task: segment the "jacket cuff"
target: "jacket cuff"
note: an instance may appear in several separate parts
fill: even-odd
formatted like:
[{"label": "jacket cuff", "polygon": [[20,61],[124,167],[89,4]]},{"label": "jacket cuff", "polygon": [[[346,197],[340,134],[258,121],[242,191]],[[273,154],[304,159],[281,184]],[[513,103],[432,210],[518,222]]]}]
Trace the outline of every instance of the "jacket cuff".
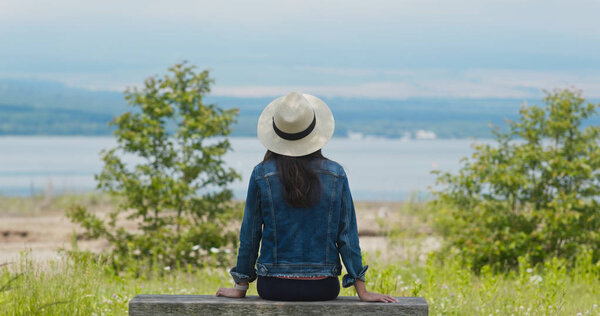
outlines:
[{"label": "jacket cuff", "polygon": [[256,279],[256,275],[254,276],[249,276],[245,274],[239,273],[237,271],[237,267],[234,267],[229,270],[230,274],[234,280],[235,283],[238,284],[242,282],[247,282],[249,283],[255,280]]},{"label": "jacket cuff", "polygon": [[342,285],[345,288],[349,287],[355,284],[356,281],[359,280],[365,282],[365,276],[366,272],[368,269],[368,265],[367,265],[363,267],[363,268],[360,272],[356,277],[351,276],[350,274],[346,274],[343,276]]}]

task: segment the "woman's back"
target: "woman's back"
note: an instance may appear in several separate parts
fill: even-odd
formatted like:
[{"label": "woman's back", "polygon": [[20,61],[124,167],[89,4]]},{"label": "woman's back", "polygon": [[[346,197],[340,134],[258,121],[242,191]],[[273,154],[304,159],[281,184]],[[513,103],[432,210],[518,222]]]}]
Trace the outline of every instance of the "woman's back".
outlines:
[{"label": "woman's back", "polygon": [[339,276],[342,270],[340,255],[348,273],[343,278],[343,287],[354,285],[361,300],[395,302],[395,298],[365,291],[364,276],[368,267],[362,265],[354,206],[345,172],[339,164],[324,158],[321,154],[321,149],[333,135],[334,121],[331,111],[323,101],[314,96],[292,92],[271,102],[263,111],[259,119],[257,131],[258,138],[268,150],[264,160],[254,168],[249,183],[241,230],[237,265],[229,270],[236,284],[236,289],[219,289],[217,296],[243,297],[249,283],[258,278],[258,293],[262,298],[278,300],[323,300],[334,299],[339,293]]},{"label": "woman's back", "polygon": [[[312,276],[316,274],[328,272],[338,275],[341,268],[337,246],[340,235],[340,228],[345,227],[344,217],[343,206],[349,206],[341,198],[349,194],[343,190],[347,185],[347,179],[343,168],[334,161],[323,159],[313,159],[311,164],[318,176],[321,188],[318,200],[312,207],[299,208],[290,206],[286,201],[279,172],[275,160],[273,159],[257,165],[254,170],[252,178],[256,183],[256,193],[259,199],[261,216],[264,225],[263,229],[261,253],[258,262],[259,275],[261,272],[284,273],[292,273],[300,275]],[[348,236],[353,239],[358,242],[357,236]],[[357,251],[361,253],[356,243]]]}]

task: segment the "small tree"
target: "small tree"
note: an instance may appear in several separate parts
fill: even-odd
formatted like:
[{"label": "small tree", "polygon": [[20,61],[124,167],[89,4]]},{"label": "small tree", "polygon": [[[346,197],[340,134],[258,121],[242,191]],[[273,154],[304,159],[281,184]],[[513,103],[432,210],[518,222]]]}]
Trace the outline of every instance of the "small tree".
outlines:
[{"label": "small tree", "polygon": [[435,193],[437,197],[435,204],[443,213],[441,223],[449,248],[458,249],[461,256],[476,270],[486,264],[504,269],[517,266],[519,256],[527,256],[533,265],[554,256],[573,260],[580,249],[586,248],[592,252],[594,261],[600,260],[600,126],[583,127],[582,123],[596,112],[597,105],[586,103],[580,92],[566,89],[548,93],[544,99],[545,107],[522,106],[518,122],[509,122],[510,130],[504,133],[495,130],[496,145],[482,144],[474,146],[475,152],[470,159],[464,159],[462,168],[456,175],[448,173],[439,174],[438,181],[445,188]]},{"label": "small tree", "polygon": [[164,77],[151,77],[146,80],[142,89],[126,89],[125,98],[135,109],[116,118],[111,124],[117,127],[115,133],[117,144],[115,148],[102,152],[103,170],[96,178],[99,187],[117,198],[118,204],[115,210],[109,213],[106,220],[101,219],[80,206],[72,207],[67,214],[70,218],[84,227],[89,238],[106,238],[112,246],[111,253],[115,267],[120,270],[131,264],[134,268],[141,263],[174,266],[180,264],[198,264],[204,261],[204,255],[212,248],[218,248],[235,242],[235,234],[226,231],[226,225],[232,214],[232,192],[225,186],[240,176],[233,170],[224,166],[223,156],[230,148],[230,144],[224,136],[229,135],[237,110],[225,110],[203,103],[203,96],[208,93],[212,82],[207,71],[195,72],[194,67],[185,63],[174,65]]}]

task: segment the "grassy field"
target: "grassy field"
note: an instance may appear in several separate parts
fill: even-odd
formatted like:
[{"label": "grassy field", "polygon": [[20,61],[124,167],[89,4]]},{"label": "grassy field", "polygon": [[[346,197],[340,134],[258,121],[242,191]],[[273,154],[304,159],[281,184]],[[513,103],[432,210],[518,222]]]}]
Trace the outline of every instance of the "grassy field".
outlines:
[{"label": "grassy field", "polygon": [[[388,240],[384,249],[370,248],[364,249],[364,260],[370,267],[367,277],[368,289],[400,296],[424,296],[430,305],[430,315],[600,315],[600,263],[592,263],[589,255],[582,253],[575,268],[569,270],[563,261],[555,260],[534,268],[523,263],[516,272],[495,274],[485,267],[478,276],[452,258],[445,258],[442,263],[426,253],[427,241],[437,237],[430,225],[432,214],[410,204],[357,203],[359,221],[367,222],[371,230],[360,228],[362,240],[374,235]],[[156,268],[143,276],[115,275],[104,261],[89,253],[69,255],[65,252],[49,260],[36,259],[29,251],[25,250],[11,262],[0,263],[0,315],[126,315],[129,300],[137,294],[214,294],[219,287],[232,285],[226,267],[212,267],[172,269]],[[12,199],[9,204],[5,199],[4,205],[27,205],[36,206],[36,202]],[[48,212],[52,209],[60,210],[56,203],[66,203],[66,197],[47,202],[53,206],[42,212]],[[354,290],[350,288],[342,291],[341,295],[355,295]],[[89,203],[109,202],[87,196]],[[32,210],[27,216],[34,216],[41,211]],[[257,295],[252,285],[248,295]],[[231,255],[231,263],[234,258],[235,250]]]}]

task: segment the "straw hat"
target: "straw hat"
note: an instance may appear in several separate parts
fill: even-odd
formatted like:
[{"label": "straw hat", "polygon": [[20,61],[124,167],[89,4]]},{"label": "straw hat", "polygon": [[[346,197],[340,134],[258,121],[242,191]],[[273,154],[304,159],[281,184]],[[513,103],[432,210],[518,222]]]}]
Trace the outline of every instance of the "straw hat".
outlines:
[{"label": "straw hat", "polygon": [[259,139],[264,146],[271,151],[282,155],[295,157],[302,156],[312,153],[323,147],[333,135],[335,123],[331,110],[321,99],[311,95],[292,92],[284,96],[280,97],[271,102],[263,111],[259,118],[257,131]]}]

